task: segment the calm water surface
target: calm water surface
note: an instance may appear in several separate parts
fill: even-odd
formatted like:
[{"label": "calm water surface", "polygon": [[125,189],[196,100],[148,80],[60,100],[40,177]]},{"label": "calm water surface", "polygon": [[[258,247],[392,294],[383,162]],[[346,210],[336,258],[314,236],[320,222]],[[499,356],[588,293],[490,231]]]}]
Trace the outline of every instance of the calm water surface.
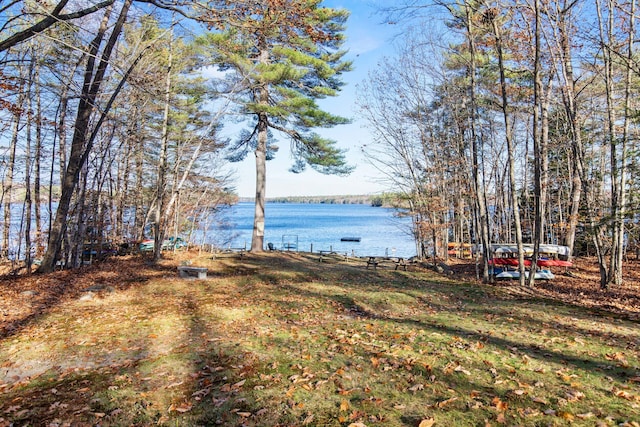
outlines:
[{"label": "calm water surface", "polygon": [[[301,251],[310,251],[313,245],[313,251],[328,250],[360,256],[395,256],[410,257],[416,255],[415,245],[410,232],[411,219],[394,216],[394,209],[352,204],[307,204],[285,203],[267,203],[265,209],[265,245],[270,242],[278,249],[296,248]],[[226,230],[228,236],[224,247],[250,247],[253,225],[254,203],[238,203],[227,216],[229,223]],[[361,242],[341,242],[342,237],[359,237]]]}]

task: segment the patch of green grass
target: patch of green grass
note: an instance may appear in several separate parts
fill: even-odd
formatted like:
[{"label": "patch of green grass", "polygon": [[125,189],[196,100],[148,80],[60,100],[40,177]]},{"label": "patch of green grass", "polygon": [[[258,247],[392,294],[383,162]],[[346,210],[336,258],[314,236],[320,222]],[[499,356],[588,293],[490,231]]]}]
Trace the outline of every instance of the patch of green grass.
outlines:
[{"label": "patch of green grass", "polygon": [[[461,283],[424,271],[365,270],[364,265],[319,262],[314,257],[270,254],[233,259],[193,261],[210,268],[210,278],[200,282],[156,277],[90,301],[69,301],[53,308],[30,328],[0,342],[0,365],[13,375],[0,384],[0,419],[19,424],[61,422],[112,425],[292,425],[347,426],[358,421],[368,426],[417,426],[423,419],[433,419],[436,425],[632,425],[640,419],[639,361],[640,332],[633,322],[553,301],[509,295],[499,288]],[[33,364],[46,354],[46,363]]]}]

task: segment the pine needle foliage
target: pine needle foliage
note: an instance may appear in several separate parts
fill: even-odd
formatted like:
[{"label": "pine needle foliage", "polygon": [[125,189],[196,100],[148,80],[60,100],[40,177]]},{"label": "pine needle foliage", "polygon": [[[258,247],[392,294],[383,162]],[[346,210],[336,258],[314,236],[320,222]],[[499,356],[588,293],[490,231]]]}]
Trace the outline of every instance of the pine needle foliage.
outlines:
[{"label": "pine needle foliage", "polygon": [[293,172],[301,172],[307,164],[324,174],[348,174],[352,169],[346,162],[343,151],[337,148],[334,141],[319,136],[313,129],[330,127],[350,122],[345,118],[321,110],[316,101],[331,96],[337,95],[343,83],[340,79],[341,73],[351,70],[351,63],[342,59],[345,53],[340,47],[344,40],[343,30],[348,14],[346,10],[320,7],[320,0],[209,1],[207,10],[202,13],[202,20],[208,23],[211,32],[200,40],[202,44],[211,48],[209,53],[213,62],[226,76],[226,83],[221,90],[235,88],[234,100],[250,131],[242,134],[235,147],[234,159],[238,160],[257,147],[259,115],[265,115],[267,127],[289,140],[294,161]]}]

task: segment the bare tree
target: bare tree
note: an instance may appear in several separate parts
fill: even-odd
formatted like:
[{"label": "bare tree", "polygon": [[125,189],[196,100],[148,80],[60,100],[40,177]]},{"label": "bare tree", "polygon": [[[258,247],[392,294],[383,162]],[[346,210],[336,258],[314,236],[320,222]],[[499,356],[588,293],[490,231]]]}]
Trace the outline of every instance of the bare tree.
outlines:
[{"label": "bare tree", "polygon": [[69,159],[62,184],[62,193],[54,221],[51,227],[48,246],[42,262],[39,268],[40,272],[52,271],[58,256],[65,229],[72,196],[76,189],[80,172],[92,147],[92,143],[89,139],[90,131],[90,120],[106,73],[110,58],[127,16],[132,0],[126,0],[123,4],[115,24],[101,54],[100,49],[107,32],[109,19],[111,14],[111,7],[107,8],[96,36],[90,44],[88,59],[85,71],[82,93],[78,107]]},{"label": "bare tree", "polygon": [[[30,10],[26,8],[28,12],[19,14],[7,21],[13,21],[17,19],[25,20],[32,16],[40,16],[44,15],[45,17],[34,23],[28,23],[26,28],[21,28],[22,22],[13,25],[21,29],[0,40],[0,53],[15,46],[44,31],[60,22],[67,21],[83,17],[110,6],[114,3],[114,0],[107,0],[73,12],[63,13],[63,11],[69,2],[69,0],[61,0],[59,3],[55,4],[51,10],[38,10],[43,7],[43,3],[37,3],[37,10]],[[12,6],[16,6],[22,3],[22,1],[12,2]],[[0,11],[6,13],[9,11],[3,8]],[[7,29],[6,24],[0,31]]]},{"label": "bare tree", "polygon": [[505,67],[505,54],[503,48],[504,39],[498,10],[490,8],[484,12],[484,18],[491,26],[495,40],[495,47],[498,64],[499,74],[500,95],[501,99],[500,107],[504,120],[504,137],[506,142],[509,172],[509,180],[511,191],[511,196],[510,200],[513,214],[516,241],[518,252],[519,271],[520,275],[519,280],[521,285],[525,285],[525,271],[523,241],[519,202],[517,194],[517,188],[515,166],[515,151],[513,137],[507,82]]}]

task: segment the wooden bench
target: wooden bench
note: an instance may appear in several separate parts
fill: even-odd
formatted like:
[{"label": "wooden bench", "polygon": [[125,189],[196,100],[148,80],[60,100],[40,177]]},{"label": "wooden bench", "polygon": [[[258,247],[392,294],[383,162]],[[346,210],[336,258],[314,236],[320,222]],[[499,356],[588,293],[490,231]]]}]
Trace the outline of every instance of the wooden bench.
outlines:
[{"label": "wooden bench", "polygon": [[372,257],[374,256],[370,257],[369,256],[367,263],[367,267],[365,268],[369,269],[370,266],[373,266],[374,271],[380,262],[376,260],[376,257]]},{"label": "wooden bench", "polygon": [[178,269],[179,276],[183,278],[188,278],[207,279],[207,273],[208,269],[203,267],[179,266]]}]

